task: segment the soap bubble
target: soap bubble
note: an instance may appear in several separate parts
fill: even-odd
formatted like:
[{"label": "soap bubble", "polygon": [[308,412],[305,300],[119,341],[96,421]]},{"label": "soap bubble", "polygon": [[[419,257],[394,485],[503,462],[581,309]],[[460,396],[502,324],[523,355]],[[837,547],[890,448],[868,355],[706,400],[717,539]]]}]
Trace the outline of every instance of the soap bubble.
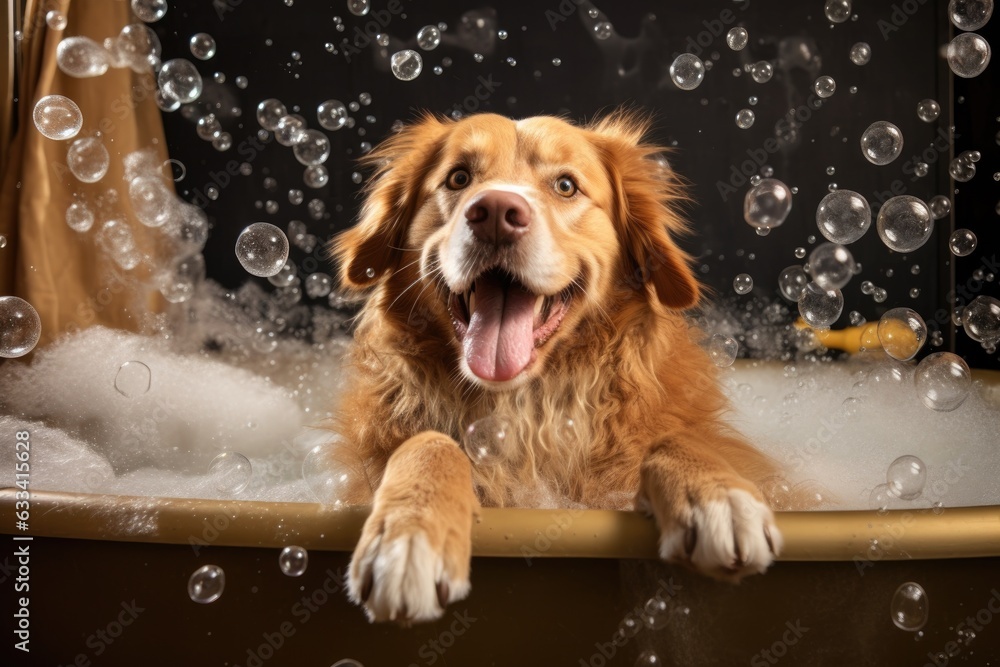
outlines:
[{"label": "soap bubble", "polygon": [[900,195],[889,199],[882,207],[878,213],[876,225],[878,233],[885,245],[897,252],[905,253],[914,251],[924,245],[933,232],[933,220],[927,205],[918,198],[907,195]]},{"label": "soap bubble", "polygon": [[321,165],[315,165],[309,167],[304,171],[303,180],[306,186],[314,189],[323,187],[329,182],[329,175],[327,169]]},{"label": "soap bubble", "polygon": [[917,106],[917,114],[920,119],[925,122],[930,123],[938,119],[941,110],[939,103],[932,99],[928,98],[920,101]]},{"label": "soap bubble", "polygon": [[921,316],[912,309],[904,307],[897,307],[889,310],[883,314],[879,321],[878,328],[878,338],[883,348],[888,355],[900,361],[907,361],[913,358],[923,346],[927,337],[927,327]]},{"label": "soap bubble", "polygon": [[76,139],[71,145],[67,153],[67,164],[70,170],[77,179],[86,183],[98,182],[106,174],[110,164],[110,157],[107,150],[99,138],[93,137]]},{"label": "soap bubble", "polygon": [[306,138],[306,126],[301,118],[293,115],[285,115],[279,121],[274,131],[274,135],[279,144],[286,146],[292,146]]},{"label": "soap bubble", "polygon": [[304,131],[302,139],[294,144],[293,151],[295,158],[302,164],[306,166],[311,166],[321,164],[326,161],[330,153],[330,143],[325,134],[320,131],[311,129]]},{"label": "soap bubble", "polygon": [[126,25],[113,41],[110,51],[115,61],[115,66],[122,67],[129,67],[138,73],[147,72],[150,68],[152,62],[158,62],[162,49],[159,39],[154,31],[144,24],[140,23]]},{"label": "soap bubble", "polygon": [[203,604],[209,604],[219,599],[225,589],[225,574],[221,567],[214,565],[204,565],[195,571],[191,576],[188,583],[188,594],[192,601]]},{"label": "soap bubble", "polygon": [[305,573],[308,565],[308,551],[300,546],[285,546],[279,554],[279,566],[283,574],[292,577],[298,577]]},{"label": "soap bubble", "polygon": [[473,464],[477,466],[486,466],[495,464],[504,458],[503,446],[509,426],[501,419],[493,416],[487,416],[476,421],[467,427],[462,445]]},{"label": "soap bubble", "polygon": [[170,265],[160,272],[156,278],[157,289],[169,303],[182,303],[189,300],[194,294],[199,284],[205,279],[205,264],[204,257],[199,251],[194,254],[177,258],[171,261]]},{"label": "soap bubble", "polygon": [[390,64],[391,70],[395,77],[403,81],[410,81],[418,77],[422,70],[423,63],[421,55],[416,51],[410,49],[406,49],[392,54]]},{"label": "soap bubble", "polygon": [[41,331],[41,322],[36,310],[27,301],[15,296],[2,296],[0,300],[0,357],[7,358],[15,358],[23,356],[32,350],[38,342]]},{"label": "soap bubble", "polygon": [[78,78],[96,77],[106,73],[111,63],[111,55],[104,47],[88,37],[75,36],[62,39],[57,46],[56,55],[57,64],[60,70],[70,76]]},{"label": "soap bubble", "polygon": [[731,50],[739,51],[745,48],[748,43],[748,33],[746,29],[741,27],[734,27],[727,32],[726,39],[727,44]]},{"label": "soap bubble", "polygon": [[765,83],[771,79],[773,75],[773,67],[768,61],[760,61],[751,66],[751,76],[756,83]]},{"label": "soap bubble", "polygon": [[305,286],[306,294],[311,298],[319,298],[326,297],[330,292],[332,288],[332,279],[328,274],[322,273],[313,273],[308,276],[305,281]]},{"label": "soap bubble", "polygon": [[782,181],[768,177],[747,191],[744,201],[744,219],[751,227],[769,229],[782,225],[792,206],[792,195],[790,190]]},{"label": "soap bubble", "polygon": [[884,514],[888,509],[889,504],[892,499],[892,494],[890,493],[888,484],[880,484],[873,489],[869,496],[869,508],[876,511],[880,514]]},{"label": "soap bubble", "polygon": [[441,38],[440,30],[435,25],[427,25],[420,29],[417,34],[417,42],[419,47],[426,51],[434,50],[440,44]]},{"label": "soap bubble", "polygon": [[745,108],[740,110],[736,115],[736,125],[742,129],[749,129],[754,123],[755,119],[755,115],[753,111]]},{"label": "soap bubble", "polygon": [[201,76],[193,64],[184,58],[170,60],[163,64],[158,75],[158,84],[164,96],[175,99],[183,103],[193,102],[202,94],[203,84]]},{"label": "soap bubble", "polygon": [[348,112],[343,103],[338,100],[330,99],[320,104],[317,110],[318,123],[325,129],[333,131],[341,129],[347,122],[348,116]]},{"label": "soap bubble", "polygon": [[951,201],[946,197],[942,195],[937,195],[930,200],[927,204],[934,220],[942,219],[951,213]]},{"label": "soap bubble", "polygon": [[695,55],[689,53],[685,53],[680,55],[674,60],[669,69],[669,73],[672,80],[677,87],[683,90],[692,90],[698,87],[704,79],[705,69],[703,62]]},{"label": "soap bubble", "polygon": [[967,306],[962,310],[962,325],[966,333],[972,340],[988,345],[995,345],[1000,339],[1000,300],[989,296],[978,296]]},{"label": "soap bubble", "polygon": [[867,232],[871,223],[871,209],[865,198],[857,192],[839,189],[824,196],[817,208],[816,219],[818,229],[825,238],[834,243],[847,244],[857,241]]},{"label": "soap bubble", "polygon": [[927,356],[917,366],[914,377],[916,392],[925,406],[936,411],[946,412],[955,410],[965,401],[970,391],[972,382],[970,369],[966,362],[958,355],[948,352],[937,352]]},{"label": "soap bubble", "polygon": [[92,211],[84,204],[80,202],[74,202],[67,208],[66,215],[66,221],[68,226],[75,231],[82,233],[88,231],[92,226],[94,222],[94,216]]},{"label": "soap bubble", "polygon": [[303,479],[316,499],[321,503],[335,507],[341,507],[344,503],[355,476],[351,468],[341,460],[340,451],[340,442],[316,445],[308,452],[303,461],[302,470]]},{"label": "soap bubble", "polygon": [[[262,101],[258,104],[256,114],[257,119],[260,126],[269,131],[274,131],[277,127],[281,119],[287,115],[287,111],[284,105],[278,99],[270,98]],[[320,121],[322,126],[322,114],[320,114]],[[320,105],[321,111],[324,105]]]},{"label": "soap bubble", "polygon": [[196,124],[196,131],[199,137],[209,142],[221,134],[222,127],[213,112],[199,118]]},{"label": "soap bubble", "polygon": [[821,76],[814,82],[813,89],[817,96],[821,98],[828,98],[833,95],[836,89],[836,82],[831,76]]},{"label": "soap bubble", "polygon": [[808,262],[809,271],[812,278],[818,286],[825,290],[841,289],[849,282],[855,271],[856,265],[853,257],[849,250],[842,245],[834,243],[822,243],[811,252]]},{"label": "soap bubble", "polygon": [[839,289],[831,290],[824,290],[813,281],[806,285],[798,302],[798,308],[800,315],[809,326],[816,329],[825,329],[830,327],[841,315],[844,303],[843,295]]},{"label": "soap bubble", "polygon": [[130,270],[139,264],[141,258],[130,227],[120,219],[112,219],[105,222],[98,231],[95,239],[98,246],[108,254],[115,263],[125,270]]},{"label": "soap bubble", "polygon": [[950,0],[948,7],[948,13],[952,23],[961,30],[966,31],[976,30],[982,27],[990,20],[993,9],[993,0]]},{"label": "soap bubble", "polygon": [[784,269],[779,276],[778,282],[780,291],[783,297],[789,301],[797,303],[800,299],[804,291],[806,286],[810,281],[808,275],[801,265],[792,265]]},{"label": "soap bubble", "polygon": [[857,66],[861,66],[865,65],[870,61],[871,55],[871,49],[868,43],[862,42],[858,42],[852,46],[849,55],[850,60]]},{"label": "soap bubble", "polygon": [[144,363],[140,361],[126,361],[119,368],[114,379],[114,387],[121,395],[127,398],[133,398],[147,393],[151,387],[151,369]]},{"label": "soap bubble", "polygon": [[201,60],[207,60],[212,58],[216,52],[216,42],[210,34],[203,33],[197,33],[190,38],[189,47],[192,55]]},{"label": "soap bubble", "polygon": [[851,0],[827,0],[824,8],[824,12],[828,20],[832,23],[838,24],[846,21],[851,17],[852,5]]},{"label": "soap bubble", "polygon": [[979,35],[974,33],[962,33],[957,36],[948,44],[946,53],[949,67],[954,74],[963,78],[974,78],[983,72],[990,62],[991,50],[987,41]]},{"label": "soap bubble", "polygon": [[608,22],[605,21],[596,23],[593,28],[596,37],[601,40],[605,40],[611,37],[613,33],[613,26]]},{"label": "soap bubble", "polygon": [[972,179],[975,175],[977,171],[975,160],[971,160],[970,152],[966,151],[955,158],[949,163],[949,173],[954,180],[961,182],[966,182]]},{"label": "soap bubble", "polygon": [[743,295],[749,293],[753,287],[753,279],[749,274],[741,273],[736,276],[733,281],[733,287],[737,294]]},{"label": "soap bubble", "polygon": [[245,455],[237,452],[223,452],[216,456],[209,465],[208,473],[212,480],[215,490],[226,495],[236,495],[245,489],[251,480],[253,473],[251,462]]},{"label": "soap bubble", "polygon": [[60,140],[69,139],[77,135],[82,127],[83,118],[79,107],[70,99],[61,95],[48,95],[40,99],[36,104],[33,111],[33,121],[39,132],[49,139]]},{"label": "soap bubble", "polygon": [[949,239],[949,247],[952,253],[956,256],[963,257],[969,255],[976,249],[978,241],[975,233],[968,229],[958,229],[953,232]]},{"label": "soap bubble", "polygon": [[56,31],[60,31],[65,29],[67,25],[67,19],[64,13],[57,10],[51,10],[46,13],[46,22],[49,28]]},{"label": "soap bubble", "polygon": [[887,483],[891,494],[903,500],[913,500],[921,495],[926,481],[926,468],[923,462],[917,456],[905,455],[898,458],[890,464],[887,473]]},{"label": "soap bubble", "polygon": [[347,6],[350,13],[356,16],[366,16],[370,10],[370,0],[347,0]]},{"label": "soap bubble", "polygon": [[128,192],[136,218],[143,224],[149,227],[159,227],[165,223],[171,215],[174,198],[164,182],[157,176],[140,176],[130,181]]},{"label": "soap bubble", "polygon": [[733,364],[737,356],[739,348],[739,344],[734,338],[719,334],[714,334],[711,338],[708,345],[708,353],[714,364],[719,367],[727,367]]},{"label": "soap bubble", "polygon": [[906,631],[915,632],[923,628],[928,619],[929,602],[925,591],[918,583],[908,582],[899,586],[893,596],[890,606],[890,615],[893,622],[898,628]]},{"label": "soap bubble", "polygon": [[287,287],[298,284],[297,271],[297,265],[289,259],[277,273],[267,278],[270,283],[277,287]]},{"label": "soap bubble", "polygon": [[136,16],[141,20],[148,23],[157,21],[163,18],[167,11],[168,5],[166,0],[131,0],[131,7]]},{"label": "soap bubble", "polygon": [[275,226],[268,223],[258,222],[250,225],[243,230],[239,236],[236,245],[236,254],[243,268],[253,275],[260,277],[266,277],[274,275],[280,271],[288,258],[289,246],[287,238],[281,230]]},{"label": "soap bubble", "polygon": [[[662,664],[662,662],[658,656],[654,651],[648,650],[641,653],[634,664],[634,667],[654,667]],[[656,600],[656,602],[661,602],[663,601]]]},{"label": "soap bubble", "polygon": [[877,121],[869,126],[861,136],[861,148],[863,154],[869,162],[878,165],[885,165],[891,163],[900,155],[903,145],[903,136],[898,127],[886,121]]}]

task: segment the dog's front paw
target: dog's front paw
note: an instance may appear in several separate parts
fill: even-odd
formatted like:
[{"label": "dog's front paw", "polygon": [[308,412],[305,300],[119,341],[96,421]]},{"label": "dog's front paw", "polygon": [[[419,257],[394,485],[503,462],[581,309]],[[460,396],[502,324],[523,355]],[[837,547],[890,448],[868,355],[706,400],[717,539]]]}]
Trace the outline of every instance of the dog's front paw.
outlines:
[{"label": "dog's front paw", "polygon": [[727,581],[738,581],[747,575],[765,572],[780,552],[783,538],[774,522],[773,514],[754,485],[735,473],[700,474],[687,479],[675,472],[667,478],[646,470],[638,503],[649,509],[656,519],[660,530],[659,553],[664,560],[688,564],[704,574]]}]

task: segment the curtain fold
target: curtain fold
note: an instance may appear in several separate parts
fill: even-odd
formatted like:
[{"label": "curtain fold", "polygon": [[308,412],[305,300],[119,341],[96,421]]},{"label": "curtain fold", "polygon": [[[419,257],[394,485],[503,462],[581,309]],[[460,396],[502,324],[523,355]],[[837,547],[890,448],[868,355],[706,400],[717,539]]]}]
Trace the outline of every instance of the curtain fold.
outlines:
[{"label": "curtain fold", "polygon": [[[141,327],[144,314],[161,309],[163,301],[149,286],[151,272],[161,251],[163,233],[138,224],[127,191],[125,157],[143,149],[157,165],[168,159],[162,120],[154,99],[156,87],[152,71],[137,73],[128,68],[112,68],[98,77],[73,78],[57,67],[56,49],[63,37],[86,36],[101,44],[107,38],[116,38],[124,26],[137,21],[127,1],[111,0],[27,0],[21,44],[21,68],[17,85],[17,131],[4,158],[0,195],[0,231],[7,239],[7,247],[0,250],[0,295],[18,295],[33,305],[42,320],[42,346],[60,333],[97,324],[131,330]],[[49,93],[63,95],[74,101],[83,113],[83,128],[73,140],[57,141],[44,137],[35,127],[31,116],[36,102]],[[111,158],[107,173],[97,183],[81,183],[67,167],[67,150],[76,138],[99,136]],[[125,271],[98,249],[94,239],[102,225],[110,219],[122,220],[130,229],[142,260],[133,268]],[[66,210],[73,202],[84,202],[96,215],[92,229],[81,233],[66,225]],[[60,10],[68,21],[64,30],[53,30],[46,25],[46,12]]]}]

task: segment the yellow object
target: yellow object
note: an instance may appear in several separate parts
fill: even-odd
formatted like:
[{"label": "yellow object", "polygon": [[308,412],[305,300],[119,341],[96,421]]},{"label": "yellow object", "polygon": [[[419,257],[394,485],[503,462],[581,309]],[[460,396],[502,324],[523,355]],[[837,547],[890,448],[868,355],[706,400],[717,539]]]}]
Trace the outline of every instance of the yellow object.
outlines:
[{"label": "yellow object", "polygon": [[879,322],[873,322],[837,330],[820,330],[809,327],[801,318],[795,322],[796,329],[810,329],[821,344],[826,347],[852,353],[883,348],[895,358],[900,359],[911,358],[919,348],[920,342],[916,334],[902,321],[886,320],[883,333],[884,341],[880,339],[878,332]]}]

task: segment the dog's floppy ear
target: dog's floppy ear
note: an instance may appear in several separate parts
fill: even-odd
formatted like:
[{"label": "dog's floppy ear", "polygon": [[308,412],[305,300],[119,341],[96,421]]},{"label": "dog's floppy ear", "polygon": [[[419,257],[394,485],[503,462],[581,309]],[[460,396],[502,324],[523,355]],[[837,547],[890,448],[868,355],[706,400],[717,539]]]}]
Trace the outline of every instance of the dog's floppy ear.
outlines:
[{"label": "dog's floppy ear", "polygon": [[615,197],[612,215],[627,253],[625,270],[628,281],[639,287],[652,283],[659,301],[669,308],[682,309],[694,306],[699,300],[699,286],[690,267],[691,258],[678,247],[669,234],[687,232],[686,224],[671,207],[686,199],[682,185],[661,156],[665,149],[642,142],[650,121],[639,114],[620,111],[594,123],[590,128],[596,134]]},{"label": "dog's floppy ear", "polygon": [[336,237],[330,245],[330,256],[338,263],[342,287],[362,289],[375,283],[398,266],[405,240],[406,229],[421,203],[425,178],[434,167],[449,124],[428,114],[388,139],[361,160],[362,166],[375,167],[364,191],[365,201],[357,224]]}]

